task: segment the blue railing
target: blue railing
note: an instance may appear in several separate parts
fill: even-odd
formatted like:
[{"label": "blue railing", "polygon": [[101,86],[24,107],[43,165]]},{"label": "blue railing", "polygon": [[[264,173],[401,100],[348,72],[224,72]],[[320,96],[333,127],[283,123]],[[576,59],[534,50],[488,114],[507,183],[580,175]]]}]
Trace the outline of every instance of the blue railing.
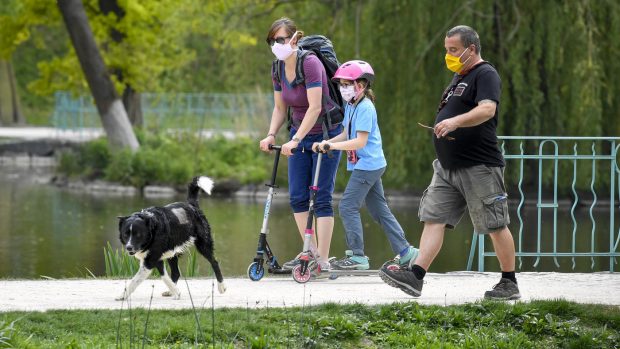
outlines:
[{"label": "blue railing", "polygon": [[[273,108],[273,98],[272,94],[252,93],[229,94],[225,93],[141,93],[140,98],[143,116],[143,126],[147,128],[183,128],[195,130],[234,131],[252,132],[267,127]],[[87,128],[101,128],[100,118],[90,96],[75,96],[63,90],[55,93],[55,106],[52,122],[53,126],[65,130],[73,130]]]},{"label": "blue railing", "polygon": [[[556,267],[561,268],[558,258],[569,257],[572,261],[572,270],[576,267],[576,257],[590,257],[590,269],[595,269],[595,258],[609,258],[609,271],[613,272],[619,252],[620,231],[616,225],[619,209],[616,205],[616,194],[620,198],[620,170],[617,159],[620,145],[620,137],[583,137],[503,136],[499,138],[502,151],[507,162],[506,171],[506,181],[510,189],[510,180],[516,178],[520,199],[516,210],[517,222],[513,218],[510,227],[515,236],[516,254],[519,269],[523,269],[523,259],[529,257],[533,262],[532,268],[537,268],[542,258],[552,258]],[[478,252],[478,271],[485,271],[485,257],[496,256],[495,252],[485,251],[485,235],[478,235],[474,231],[467,267],[471,271],[477,244]],[[536,196],[536,227],[524,217],[524,207],[533,200],[526,199],[527,188],[537,187]],[[609,220],[608,237],[597,228],[597,221],[603,223]],[[569,200],[558,200],[558,193],[563,188]],[[570,217],[570,221],[557,218],[561,212]],[[586,146],[588,150],[580,152],[580,144],[582,149]],[[559,228],[559,225],[567,225],[567,229]],[[587,209],[587,216],[583,210],[584,204]],[[604,195],[604,201],[598,198]],[[551,166],[545,167],[549,161]]]}]

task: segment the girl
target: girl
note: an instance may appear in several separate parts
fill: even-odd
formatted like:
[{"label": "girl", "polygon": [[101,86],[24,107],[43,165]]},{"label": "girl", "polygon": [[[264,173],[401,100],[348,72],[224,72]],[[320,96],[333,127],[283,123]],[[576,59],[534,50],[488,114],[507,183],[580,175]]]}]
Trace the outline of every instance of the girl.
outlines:
[{"label": "girl", "polygon": [[[311,151],[311,145],[324,139],[321,124],[316,121],[322,113],[322,97],[329,94],[328,81],[325,69],[318,57],[309,54],[304,60],[303,65],[305,81],[296,85],[297,43],[303,35],[290,18],[280,18],[273,23],[267,35],[267,42],[273,53],[280,62],[279,80],[272,71],[272,78],[274,89],[274,105],[268,134],[259,144],[261,150],[268,152],[270,144],[275,144],[275,135],[287,119],[287,108],[290,107],[292,123],[289,136],[290,141],[282,145],[282,154],[288,156],[288,174],[290,202],[302,242],[308,217],[310,193],[309,188],[312,184],[312,179],[318,156],[323,156],[318,183],[319,188],[314,205],[315,214],[317,221],[318,249],[315,242],[311,248],[314,255],[317,256],[323,270],[329,269],[328,258],[334,222],[332,203],[332,194],[340,156],[339,151],[332,158]],[[339,134],[342,128],[341,124],[337,124],[327,133],[330,138]],[[292,269],[300,262],[296,258],[283,264],[283,269]]]},{"label": "girl", "polygon": [[366,61],[354,60],[340,65],[333,78],[339,83],[339,89],[345,103],[344,131],[337,136],[323,142],[313,144],[313,151],[324,151],[327,144],[331,150],[347,150],[347,170],[352,172],[339,206],[339,210],[345,231],[348,249],[344,258],[332,262],[332,269],[353,269],[362,270],[369,269],[368,257],[364,253],[363,230],[359,211],[364,201],[374,220],[381,224],[394,252],[398,254],[394,260],[387,262],[398,264],[402,267],[410,267],[417,256],[418,250],[410,245],[405,238],[403,230],[387,205],[381,179],[387,164],[382,148],[382,141],[374,105],[375,97],[370,85],[374,80],[374,71]]}]

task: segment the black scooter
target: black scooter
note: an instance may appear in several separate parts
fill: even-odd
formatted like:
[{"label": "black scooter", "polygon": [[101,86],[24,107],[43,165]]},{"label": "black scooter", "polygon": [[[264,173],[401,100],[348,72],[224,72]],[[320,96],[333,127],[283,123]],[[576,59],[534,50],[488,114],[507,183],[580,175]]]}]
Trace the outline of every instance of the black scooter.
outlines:
[{"label": "black scooter", "polygon": [[278,186],[275,184],[281,149],[281,146],[269,145],[269,149],[275,151],[275,156],[271,179],[269,183],[265,184],[269,189],[266,201],[263,222],[259,237],[257,252],[253,262],[249,266],[247,271],[249,278],[253,281],[258,281],[262,279],[265,273],[264,263],[266,254],[267,267],[267,271],[272,274],[290,274],[291,270],[284,269],[280,266],[267,241],[267,235],[269,231],[268,226],[268,222],[271,205],[275,190]]}]

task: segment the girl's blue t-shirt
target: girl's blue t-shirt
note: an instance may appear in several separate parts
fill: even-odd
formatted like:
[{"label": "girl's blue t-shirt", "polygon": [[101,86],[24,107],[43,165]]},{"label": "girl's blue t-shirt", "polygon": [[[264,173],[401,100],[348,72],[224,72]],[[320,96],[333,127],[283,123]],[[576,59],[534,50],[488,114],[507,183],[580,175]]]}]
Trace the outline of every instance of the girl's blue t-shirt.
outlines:
[{"label": "girl's blue t-shirt", "polygon": [[347,139],[356,139],[357,131],[369,132],[367,144],[363,147],[356,150],[358,159],[358,163],[354,164],[347,161],[347,171],[360,170],[365,170],[369,171],[376,170],[388,166],[382,148],[382,139],[377,120],[377,113],[374,105],[367,97],[354,106],[348,103],[345,106],[345,116],[343,121],[344,129],[347,134]]}]

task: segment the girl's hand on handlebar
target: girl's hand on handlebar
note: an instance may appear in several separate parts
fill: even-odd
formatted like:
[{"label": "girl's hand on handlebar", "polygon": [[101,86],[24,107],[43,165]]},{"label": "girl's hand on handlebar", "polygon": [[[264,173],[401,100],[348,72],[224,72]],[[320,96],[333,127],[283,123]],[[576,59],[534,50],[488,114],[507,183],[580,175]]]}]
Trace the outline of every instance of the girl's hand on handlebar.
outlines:
[{"label": "girl's hand on handlebar", "polygon": [[323,140],[318,146],[318,148],[319,152],[324,153],[328,152],[327,151],[327,149],[331,149],[332,147],[331,143],[327,142],[329,141]]},{"label": "girl's hand on handlebar", "polygon": [[267,136],[267,137],[260,141],[259,146],[262,151],[266,152],[270,152],[269,145],[271,145],[275,144],[275,137],[271,135]]},{"label": "girl's hand on handlebar", "polygon": [[320,143],[318,142],[314,142],[312,146],[312,148],[313,152],[317,153],[321,151],[319,147],[320,147]]}]

